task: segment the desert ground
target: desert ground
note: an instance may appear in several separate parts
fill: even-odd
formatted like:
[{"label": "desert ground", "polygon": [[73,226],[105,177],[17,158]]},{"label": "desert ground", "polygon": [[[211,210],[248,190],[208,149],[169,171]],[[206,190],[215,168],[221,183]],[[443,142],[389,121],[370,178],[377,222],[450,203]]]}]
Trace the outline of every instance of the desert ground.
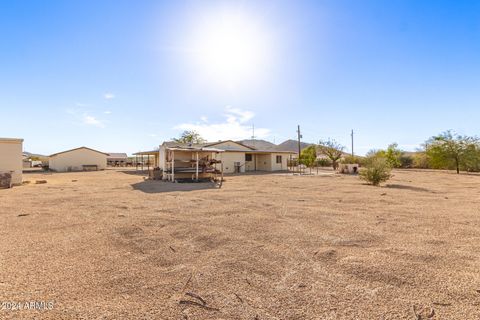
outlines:
[{"label": "desert ground", "polygon": [[[275,174],[227,176],[221,190],[206,183],[182,184],[148,181],[131,171],[109,170],[99,172],[43,174],[30,172],[23,177],[32,183],[10,189],[0,190],[0,273],[1,319],[296,319],[480,319],[480,176],[429,171],[395,171],[392,179],[382,187],[367,186],[355,176],[326,174],[311,176],[294,176],[290,174]],[[44,310],[11,310],[11,302],[50,301],[54,307]],[[46,180],[47,184],[35,184],[35,180]]]}]

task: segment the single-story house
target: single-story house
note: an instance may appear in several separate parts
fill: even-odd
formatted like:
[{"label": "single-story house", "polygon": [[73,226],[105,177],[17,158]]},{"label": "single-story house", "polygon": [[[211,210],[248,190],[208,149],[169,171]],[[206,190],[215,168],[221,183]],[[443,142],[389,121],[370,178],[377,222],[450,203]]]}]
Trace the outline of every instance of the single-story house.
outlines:
[{"label": "single-story house", "polygon": [[259,150],[254,147],[230,140],[225,140],[211,143],[193,144],[185,144],[174,142],[165,142],[160,146],[159,155],[159,167],[164,171],[167,167],[167,150],[178,148],[209,148],[221,150],[216,158],[222,162],[223,169],[223,173],[240,173],[256,171],[275,171],[288,170],[287,163],[287,159],[295,152],[280,150]]},{"label": "single-story house", "polygon": [[109,154],[107,157],[107,165],[112,166],[124,166],[126,165],[128,161],[128,157],[126,153],[107,153]]},{"label": "single-story house", "polygon": [[[201,146],[195,146],[189,145],[187,146],[170,146],[160,150],[163,160],[162,175],[162,179],[171,181],[208,179],[216,181],[223,181],[223,163],[218,159],[218,155],[224,152],[224,151],[220,149]],[[220,180],[218,180],[218,175],[222,176]]]},{"label": "single-story house", "polygon": [[102,170],[106,169],[108,154],[86,147],[80,147],[78,148],[69,150],[53,154],[49,156],[49,169],[58,172],[81,171]]},{"label": "single-story house", "polygon": [[11,174],[11,182],[14,186],[22,183],[23,152],[23,139],[0,138],[0,174]]}]

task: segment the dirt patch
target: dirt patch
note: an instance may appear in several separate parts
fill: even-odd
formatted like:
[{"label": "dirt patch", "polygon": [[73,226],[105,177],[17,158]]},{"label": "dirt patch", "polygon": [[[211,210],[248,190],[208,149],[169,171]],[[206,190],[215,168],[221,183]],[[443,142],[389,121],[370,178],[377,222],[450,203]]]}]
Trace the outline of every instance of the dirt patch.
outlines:
[{"label": "dirt patch", "polygon": [[55,174],[26,173],[24,180],[49,180],[47,185],[33,183],[0,191],[1,244],[0,261],[0,301],[55,301],[54,309],[39,313],[27,310],[13,312],[0,310],[0,319],[92,319],[296,319],[414,319],[415,313],[424,319],[480,319],[480,216],[480,176],[430,171],[396,171],[388,186],[379,188],[364,185],[357,177],[328,175],[296,176],[281,174],[230,176],[220,189],[207,184],[176,184],[148,181],[130,171],[107,170],[99,172]]}]

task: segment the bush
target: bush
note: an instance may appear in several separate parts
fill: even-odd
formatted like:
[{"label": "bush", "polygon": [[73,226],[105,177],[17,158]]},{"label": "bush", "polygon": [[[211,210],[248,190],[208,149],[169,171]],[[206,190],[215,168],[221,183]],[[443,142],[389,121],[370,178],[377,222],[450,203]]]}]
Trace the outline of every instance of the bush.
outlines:
[{"label": "bush", "polygon": [[365,158],[357,156],[353,156],[353,157],[350,155],[343,157],[342,163],[347,164],[358,164],[361,166],[363,166],[365,163]]},{"label": "bush", "polygon": [[318,158],[316,161],[316,165],[320,167],[330,167],[332,164],[333,163],[329,160],[331,159],[325,158]]},{"label": "bush", "polygon": [[391,176],[391,166],[388,161],[388,160],[383,157],[371,157],[367,162],[365,167],[360,170],[359,175],[360,179],[364,180],[373,185],[378,186],[382,182],[387,181]]},{"label": "bush", "polygon": [[400,163],[400,168],[412,168],[414,163],[414,159],[412,156],[404,154],[402,154],[399,159]]},{"label": "bush", "polygon": [[413,156],[413,162],[412,166],[413,168],[426,169],[430,168],[429,160],[428,157],[425,152],[423,152],[419,151],[421,152],[416,152]]}]

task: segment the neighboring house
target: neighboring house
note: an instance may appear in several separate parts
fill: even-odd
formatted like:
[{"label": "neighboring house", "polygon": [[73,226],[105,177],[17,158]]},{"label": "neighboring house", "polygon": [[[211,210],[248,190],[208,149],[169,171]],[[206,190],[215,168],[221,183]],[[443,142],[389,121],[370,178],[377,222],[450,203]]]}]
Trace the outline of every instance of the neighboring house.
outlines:
[{"label": "neighboring house", "polygon": [[23,152],[23,139],[0,138],[0,174],[9,173],[12,177],[11,181],[13,185],[17,185],[22,183]]},{"label": "neighboring house", "polygon": [[173,142],[164,142],[160,147],[159,155],[160,155],[159,167],[162,169],[166,168],[166,150],[174,148],[215,148],[224,151],[218,154],[217,159],[222,161],[224,173],[239,173],[255,171],[276,171],[287,170],[287,159],[295,152],[279,150],[262,150],[237,142],[229,140],[211,143],[195,144],[185,144]]},{"label": "neighboring house", "polygon": [[128,157],[126,153],[109,153],[108,152],[109,156],[107,156],[107,165],[112,166],[124,166],[126,165],[128,161]]},{"label": "neighboring house", "polygon": [[92,149],[85,147],[78,148],[69,150],[50,155],[49,160],[49,169],[58,172],[80,171],[103,170],[107,167],[107,158],[108,154]]}]

